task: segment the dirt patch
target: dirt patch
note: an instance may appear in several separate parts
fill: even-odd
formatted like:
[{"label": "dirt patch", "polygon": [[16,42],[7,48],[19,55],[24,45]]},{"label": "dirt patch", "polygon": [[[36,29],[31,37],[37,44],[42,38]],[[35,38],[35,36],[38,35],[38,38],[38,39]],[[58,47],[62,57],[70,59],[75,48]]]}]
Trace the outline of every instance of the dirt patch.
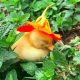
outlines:
[{"label": "dirt patch", "polygon": [[72,30],[64,32],[63,34],[62,32],[63,41],[66,45],[67,44],[69,43],[71,39],[73,39],[77,36],[79,36],[80,38],[80,26],[77,27],[72,29]]}]

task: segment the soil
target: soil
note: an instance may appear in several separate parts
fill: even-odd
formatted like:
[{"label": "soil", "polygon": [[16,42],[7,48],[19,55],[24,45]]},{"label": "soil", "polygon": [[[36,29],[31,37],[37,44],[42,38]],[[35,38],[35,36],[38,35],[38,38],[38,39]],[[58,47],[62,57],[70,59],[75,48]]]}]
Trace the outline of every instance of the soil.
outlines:
[{"label": "soil", "polygon": [[[68,43],[72,40],[70,39],[74,39],[77,35],[78,36],[80,37],[80,26],[77,27],[65,32],[64,33],[60,32],[62,35],[62,37],[64,44],[70,44]],[[80,44],[75,47],[79,50],[80,50]]]},{"label": "soil", "polygon": [[[64,43],[67,44],[69,43],[71,39],[73,39],[77,36],[79,36],[80,38],[80,26],[79,26],[75,28],[74,28],[69,31],[67,31],[64,33],[62,33],[62,38]],[[80,47],[80,46],[79,45],[79,47]]]}]

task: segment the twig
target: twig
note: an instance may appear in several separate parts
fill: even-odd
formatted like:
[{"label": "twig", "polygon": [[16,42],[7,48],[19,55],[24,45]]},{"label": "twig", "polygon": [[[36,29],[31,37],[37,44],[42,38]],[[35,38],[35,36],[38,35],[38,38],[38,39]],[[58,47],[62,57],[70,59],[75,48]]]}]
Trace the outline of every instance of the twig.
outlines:
[{"label": "twig", "polygon": [[24,77],[27,79],[36,79],[33,77]]}]

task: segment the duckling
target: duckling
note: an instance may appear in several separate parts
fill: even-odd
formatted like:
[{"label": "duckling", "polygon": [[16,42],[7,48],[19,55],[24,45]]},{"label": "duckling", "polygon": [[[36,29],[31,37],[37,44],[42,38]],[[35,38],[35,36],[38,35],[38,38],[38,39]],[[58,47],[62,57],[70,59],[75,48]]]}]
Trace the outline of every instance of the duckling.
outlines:
[{"label": "duckling", "polygon": [[40,17],[39,16],[35,22],[33,22],[27,21],[27,25],[23,26],[20,26],[17,30],[17,31],[22,32],[24,32],[24,35],[11,46],[11,48],[17,55],[19,59],[24,60],[35,61],[39,61],[41,60],[49,54],[51,50],[52,51],[54,47],[53,43],[52,45],[53,40],[57,41],[62,39],[60,37],[62,36],[52,33],[51,30],[50,25],[48,21],[45,17],[45,14],[47,10],[51,5],[47,7],[44,11]]},{"label": "duckling", "polygon": [[10,47],[12,48],[10,49],[14,50],[14,51],[17,55],[19,59],[33,61],[38,61],[42,59],[48,55],[51,50],[52,48],[53,50],[52,40],[53,39],[51,39],[43,33],[42,32],[37,30],[33,30],[32,32],[28,33],[24,33],[24,35]]}]

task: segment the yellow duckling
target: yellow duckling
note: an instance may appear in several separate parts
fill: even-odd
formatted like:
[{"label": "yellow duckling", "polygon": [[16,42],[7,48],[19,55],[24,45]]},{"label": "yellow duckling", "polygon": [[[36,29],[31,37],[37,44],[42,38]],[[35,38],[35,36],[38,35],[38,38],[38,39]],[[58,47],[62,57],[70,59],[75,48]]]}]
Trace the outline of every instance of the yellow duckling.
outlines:
[{"label": "yellow duckling", "polygon": [[37,22],[33,22],[27,21],[27,25],[23,26],[21,26],[16,30],[20,32],[25,32],[24,35],[11,46],[11,49],[14,50],[14,51],[17,55],[19,59],[33,61],[37,61],[42,59],[48,55],[51,50],[53,50],[53,46],[54,47],[52,43],[54,39],[55,41],[60,40],[61,40],[60,35],[55,34],[51,32],[51,29],[48,21],[44,16],[44,14],[50,6],[48,6],[44,11],[42,15],[42,16],[39,17],[36,21]]}]

